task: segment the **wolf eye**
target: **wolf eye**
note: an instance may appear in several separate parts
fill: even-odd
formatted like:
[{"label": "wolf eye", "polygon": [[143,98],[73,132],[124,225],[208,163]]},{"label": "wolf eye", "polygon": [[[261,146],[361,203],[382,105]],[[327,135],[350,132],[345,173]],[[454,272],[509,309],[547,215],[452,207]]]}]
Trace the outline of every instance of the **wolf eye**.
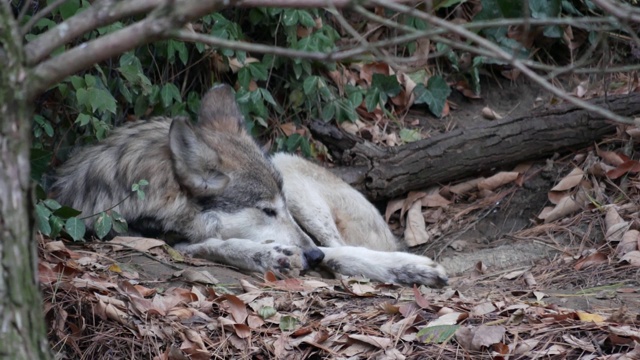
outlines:
[{"label": "wolf eye", "polygon": [[262,210],[264,214],[270,217],[276,217],[277,215],[277,211],[275,209],[271,208],[263,208]]}]

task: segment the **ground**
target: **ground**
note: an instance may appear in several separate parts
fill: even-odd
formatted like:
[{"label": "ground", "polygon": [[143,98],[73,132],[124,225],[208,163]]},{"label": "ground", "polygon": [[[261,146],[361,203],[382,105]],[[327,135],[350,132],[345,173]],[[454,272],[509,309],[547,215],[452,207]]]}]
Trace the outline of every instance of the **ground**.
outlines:
[{"label": "ground", "polygon": [[[61,358],[131,357],[164,359],[253,358],[368,358],[391,359],[466,356],[492,358],[619,358],[639,356],[640,268],[633,258],[622,262],[618,244],[627,240],[612,239],[611,228],[617,224],[629,234],[638,228],[637,172],[628,174],[626,182],[586,175],[567,192],[576,199],[582,189],[607,188],[588,192],[592,198],[581,208],[546,223],[540,218],[544,208],[552,205],[549,192],[577,167],[585,170],[591,165],[585,159],[607,157],[591,148],[532,162],[514,179],[495,188],[458,193],[448,192],[446,184],[436,190],[448,200],[447,206],[419,206],[431,235],[426,242],[407,250],[436,258],[451,274],[450,287],[440,290],[374,284],[365,279],[319,279],[309,278],[277,280],[270,274],[249,275],[201,260],[185,259],[161,243],[139,239],[120,246],[101,243],[73,244],[42,239],[40,267],[52,345]],[[454,126],[461,127],[484,120],[479,113],[485,105],[504,116],[524,114],[537,104],[549,102],[536,87],[522,81],[484,88],[483,99],[473,100],[454,94],[450,102],[457,107],[444,121],[413,112],[423,131],[435,133]],[[391,227],[401,236],[407,227],[397,210],[391,217]],[[426,193],[399,201],[408,207],[418,199],[431,197]],[[612,225],[608,222],[614,211],[621,219]]]}]

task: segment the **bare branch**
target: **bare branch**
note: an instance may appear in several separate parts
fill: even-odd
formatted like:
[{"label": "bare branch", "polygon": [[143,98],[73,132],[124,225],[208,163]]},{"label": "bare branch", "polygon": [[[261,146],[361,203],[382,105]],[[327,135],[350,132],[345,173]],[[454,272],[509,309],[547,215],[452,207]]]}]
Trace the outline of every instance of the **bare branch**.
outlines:
[{"label": "bare branch", "polygon": [[[493,57],[507,62],[544,88],[560,98],[570,103],[597,114],[607,119],[626,124],[634,124],[633,120],[618,115],[601,107],[589,103],[580,99],[573,97],[562,90],[555,87],[528,67],[519,59],[505,51],[497,45],[466,29],[441,19],[436,16],[412,9],[412,8],[402,5],[380,0],[371,0],[371,2],[398,12],[406,13],[426,21],[432,24],[464,37],[472,41],[478,45],[493,53]],[[457,43],[452,43],[451,46],[456,47]]]},{"label": "bare branch", "polygon": [[100,62],[149,42],[169,37],[171,30],[182,26],[189,21],[216,11],[223,5],[224,1],[194,1],[185,0],[181,1],[168,1],[169,5],[158,8],[144,19],[125,28],[86,43],[82,44],[36,66],[30,74],[30,85],[28,91],[29,98],[33,98],[55,84],[68,76],[88,68],[94,64]]},{"label": "bare branch", "polygon": [[[38,63],[48,56],[57,48],[72,41],[87,32],[131,16],[147,13],[167,2],[166,0],[129,0],[125,1],[111,0],[98,0],[89,9],[77,14],[53,28],[47,31],[31,42],[25,47],[27,64],[32,66]],[[339,8],[351,5],[355,0],[271,0],[267,1],[259,0],[228,0],[224,1],[218,0],[178,0],[177,4],[186,4],[193,1],[208,4],[215,3],[219,7],[225,6],[252,7],[264,6],[290,8],[319,8],[331,5]],[[408,3],[418,2],[417,0],[395,0],[391,2]]]},{"label": "bare branch", "polygon": [[303,51],[282,47],[244,42],[224,39],[187,30],[181,30],[172,31],[172,38],[188,42],[201,43],[216,48],[232,49],[238,51],[243,51],[256,53],[269,54],[286,57],[299,58],[320,61],[336,61],[334,53],[313,52]]},{"label": "bare branch", "polygon": [[43,9],[39,11],[29,19],[29,21],[22,27],[21,31],[23,35],[27,34],[36,23],[43,17],[48,15],[67,0],[57,0],[47,6]]},{"label": "bare branch", "polygon": [[112,23],[127,17],[147,13],[160,6],[166,1],[162,0],[129,0],[125,1],[109,0],[96,1],[89,9],[77,14],[42,34],[25,46],[26,59],[27,65],[31,66],[37,64],[52,53],[55,49],[73,40],[87,32]]},{"label": "bare branch", "polygon": [[597,5],[606,12],[625,22],[633,22],[640,23],[640,9],[632,7],[625,3],[619,1],[605,0],[593,0]]}]

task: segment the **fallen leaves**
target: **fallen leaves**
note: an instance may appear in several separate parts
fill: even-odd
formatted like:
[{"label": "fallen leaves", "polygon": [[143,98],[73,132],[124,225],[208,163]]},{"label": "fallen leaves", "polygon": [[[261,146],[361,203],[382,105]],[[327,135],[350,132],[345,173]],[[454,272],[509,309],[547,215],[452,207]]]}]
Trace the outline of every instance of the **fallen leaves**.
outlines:
[{"label": "fallen leaves", "polygon": [[[279,280],[266,273],[264,283],[243,282],[235,295],[200,281],[189,287],[149,287],[158,283],[127,279],[122,274],[108,270],[111,260],[83,251],[82,255],[59,243],[48,245],[46,241],[41,248],[42,252],[50,251],[68,256],[54,260],[48,256],[42,256],[39,265],[41,283],[45,298],[45,308],[51,329],[50,338],[55,347],[85,357],[96,357],[107,345],[116,358],[198,359],[242,357],[289,358],[310,350],[322,357],[341,358],[352,357],[390,359],[403,359],[419,353],[421,357],[452,357],[462,349],[474,357],[490,351],[494,356],[529,358],[551,353],[571,357],[598,354],[606,341],[624,345],[615,354],[633,353],[633,343],[640,341],[640,331],[634,323],[634,317],[616,315],[614,322],[601,313],[578,311],[545,305],[541,300],[545,295],[536,296],[538,302],[522,302],[519,295],[502,294],[498,300],[464,298],[458,292],[374,285],[365,280],[349,279],[331,282],[301,278]],[[74,261],[84,257],[95,258],[95,263]],[[418,204],[424,196],[413,196]],[[192,268],[180,274],[196,273]],[[592,339],[597,339],[599,348],[595,348]]]}]

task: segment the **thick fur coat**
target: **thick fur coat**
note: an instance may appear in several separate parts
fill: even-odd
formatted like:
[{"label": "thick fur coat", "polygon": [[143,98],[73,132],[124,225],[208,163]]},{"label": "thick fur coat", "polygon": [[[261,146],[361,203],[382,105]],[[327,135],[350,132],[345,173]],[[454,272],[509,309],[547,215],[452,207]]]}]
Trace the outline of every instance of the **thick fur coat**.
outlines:
[{"label": "thick fur coat", "polygon": [[[198,120],[195,124],[184,118],[160,118],[132,123],[117,129],[104,141],[81,150],[59,169],[57,180],[52,188],[52,195],[62,203],[83,211],[83,215],[96,214],[120,203],[115,209],[127,220],[131,231],[146,236],[163,238],[188,254],[235,266],[243,270],[261,272],[272,270],[284,276],[298,275],[300,271],[318,267],[342,275],[363,275],[377,281],[435,286],[446,285],[447,278],[443,267],[426,257],[397,251],[397,243],[377,209],[358,192],[325,169],[299,157],[287,154],[277,154],[270,158],[264,154],[254,140],[246,131],[232,91],[227,85],[213,87],[203,98]],[[149,182],[144,200],[131,195],[131,185],[143,179]],[[90,218],[85,221],[90,229],[94,220]]]}]

